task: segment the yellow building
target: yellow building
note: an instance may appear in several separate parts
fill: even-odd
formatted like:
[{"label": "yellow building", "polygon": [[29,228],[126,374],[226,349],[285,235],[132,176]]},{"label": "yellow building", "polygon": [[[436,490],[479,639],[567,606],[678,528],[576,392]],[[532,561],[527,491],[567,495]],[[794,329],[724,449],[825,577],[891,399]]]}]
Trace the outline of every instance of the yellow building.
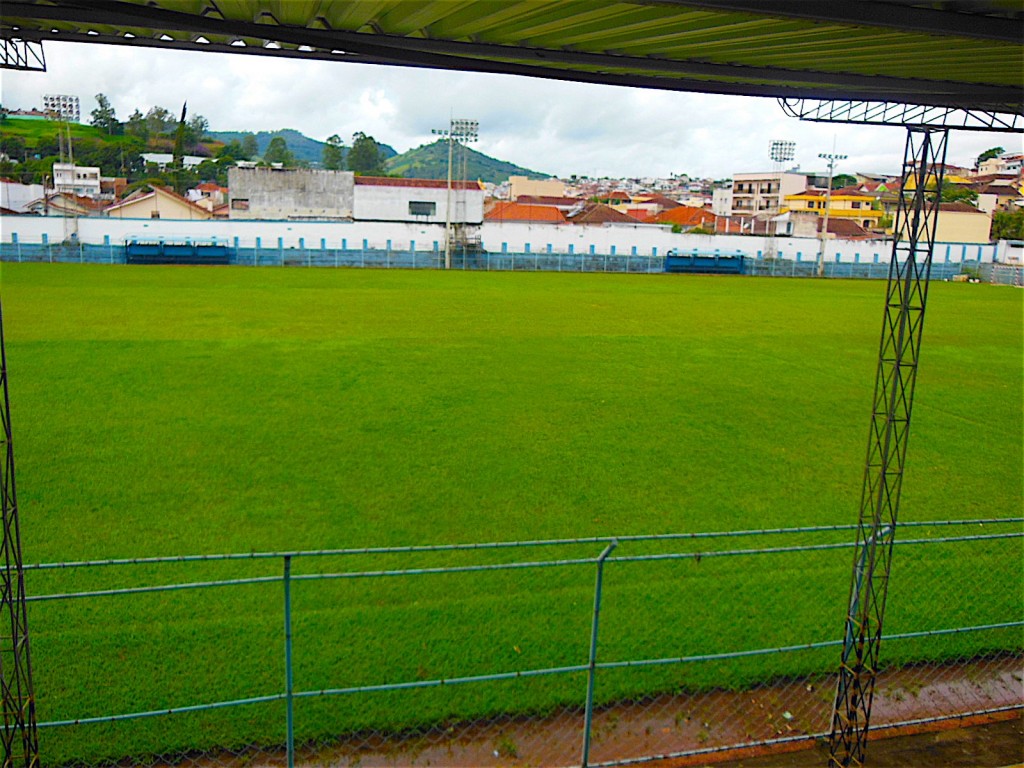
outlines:
[{"label": "yellow building", "polygon": [[950,243],[990,243],[991,217],[968,203],[961,202],[941,203],[936,226],[936,241]]},{"label": "yellow building", "polygon": [[[873,209],[874,198],[870,195],[864,194],[849,188],[833,191],[828,207],[830,218],[850,220],[867,229],[877,228],[879,220],[885,215],[883,211]],[[823,217],[826,209],[827,199],[826,190],[808,190],[802,193],[786,196],[783,212],[811,212]]]},{"label": "yellow building", "polygon": [[106,216],[120,218],[207,220],[212,218],[212,213],[169,190],[150,184],[148,190],[140,190],[122,201],[109,206],[105,210]]},{"label": "yellow building", "polygon": [[565,193],[565,185],[557,179],[539,180],[532,180],[524,176],[509,176],[510,190],[510,200],[515,201],[521,196],[556,197],[563,197]]}]

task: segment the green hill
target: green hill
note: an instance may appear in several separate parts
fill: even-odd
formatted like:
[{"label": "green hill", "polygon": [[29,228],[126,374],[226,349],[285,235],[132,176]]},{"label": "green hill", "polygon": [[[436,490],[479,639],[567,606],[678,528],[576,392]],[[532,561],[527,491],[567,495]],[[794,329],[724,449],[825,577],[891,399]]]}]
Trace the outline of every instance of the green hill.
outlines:
[{"label": "green hill", "polygon": [[[526,176],[536,178],[549,178],[551,174],[546,174],[531,170],[487,156],[468,147],[455,147],[455,157],[453,161],[453,177],[484,181],[494,183],[502,183],[513,175]],[[447,179],[448,147],[445,141],[439,140],[430,144],[424,145],[392,157],[388,163],[388,172],[408,178]],[[465,156],[465,166],[462,160],[463,152]]]},{"label": "green hill", "polygon": [[[289,149],[298,161],[303,161],[311,164],[320,163],[325,142],[312,139],[293,129],[283,129],[276,131],[262,131],[255,133],[258,149],[261,156],[265,151],[273,138],[279,136],[284,139]],[[207,134],[215,139],[227,143],[236,139],[241,141],[244,136],[253,132],[239,131],[218,131]],[[394,157],[398,153],[391,146],[377,142],[386,158]],[[343,154],[347,153],[349,139],[345,139],[346,145],[343,149]]]}]

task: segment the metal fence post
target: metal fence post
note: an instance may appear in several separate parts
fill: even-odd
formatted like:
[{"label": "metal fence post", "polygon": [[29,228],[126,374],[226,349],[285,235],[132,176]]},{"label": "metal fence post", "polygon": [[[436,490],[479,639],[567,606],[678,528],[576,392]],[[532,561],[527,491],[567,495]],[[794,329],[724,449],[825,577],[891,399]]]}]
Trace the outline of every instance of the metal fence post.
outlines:
[{"label": "metal fence post", "polygon": [[585,711],[584,736],[582,754],[582,768],[587,768],[589,761],[594,690],[595,684],[599,618],[601,602],[603,570],[605,560],[618,545],[618,541],[614,538],[606,547],[596,560],[597,566],[593,615],[592,620],[591,637],[588,666],[588,678]]},{"label": "metal fence post", "polygon": [[286,699],[286,740],[287,762],[288,768],[294,768],[294,741],[292,643],[291,608],[290,581],[291,555],[285,555],[283,580],[284,592],[284,617],[285,651]]}]

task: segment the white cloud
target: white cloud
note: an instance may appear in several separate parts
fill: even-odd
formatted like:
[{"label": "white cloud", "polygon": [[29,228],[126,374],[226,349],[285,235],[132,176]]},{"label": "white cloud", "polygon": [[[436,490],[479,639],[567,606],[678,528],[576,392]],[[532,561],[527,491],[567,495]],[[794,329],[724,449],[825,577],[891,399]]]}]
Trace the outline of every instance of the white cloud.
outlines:
[{"label": "white cloud", "polygon": [[[651,176],[677,173],[724,178],[737,172],[769,170],[768,146],[772,138],[796,141],[796,162],[806,171],[826,168],[818,154],[835,150],[849,157],[837,164],[837,172],[898,173],[902,161],[904,131],[894,128],[800,122],[785,115],[774,100],[667,92],[514,77],[236,55],[77,44],[46,44],[48,73],[4,72],[3,103],[10,108],[39,106],[43,93],[70,93],[81,97],[84,117],[95,107],[95,93],[105,93],[123,121],[136,107],[143,112],[157,104],[176,114],[187,99],[190,114],[204,114],[214,130],[272,130],[292,127],[319,141],[337,132],[346,141],[359,130],[401,151],[432,141],[431,129],[445,127],[450,116],[480,120],[479,151],[541,172],[604,176]],[[1019,135],[952,132],[947,161],[968,166],[978,154],[992,146],[1021,148]]]}]

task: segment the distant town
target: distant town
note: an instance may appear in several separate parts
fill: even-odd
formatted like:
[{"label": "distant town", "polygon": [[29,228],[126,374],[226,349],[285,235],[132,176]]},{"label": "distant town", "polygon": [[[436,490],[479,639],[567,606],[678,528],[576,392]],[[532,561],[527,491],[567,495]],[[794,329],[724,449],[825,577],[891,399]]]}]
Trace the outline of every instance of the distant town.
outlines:
[{"label": "distant town", "polygon": [[[867,173],[801,172],[779,158],[770,170],[737,168],[730,179],[701,179],[678,173],[666,178],[554,178],[482,155],[451,136],[402,154],[364,134],[356,133],[348,144],[337,135],[319,143],[293,130],[274,133],[211,132],[206,119],[183,108],[179,117],[158,106],[120,122],[102,93],[88,123],[83,124],[77,96],[47,94],[39,107],[0,111],[0,169],[3,215],[136,219],[390,222],[455,225],[466,239],[483,222],[523,223],[537,228],[573,225],[662,227],[678,233],[878,240],[891,235],[901,190],[900,177]],[[937,239],[944,242],[977,243],[1024,238],[1024,153],[995,147],[979,156],[972,168],[945,166]]]}]

